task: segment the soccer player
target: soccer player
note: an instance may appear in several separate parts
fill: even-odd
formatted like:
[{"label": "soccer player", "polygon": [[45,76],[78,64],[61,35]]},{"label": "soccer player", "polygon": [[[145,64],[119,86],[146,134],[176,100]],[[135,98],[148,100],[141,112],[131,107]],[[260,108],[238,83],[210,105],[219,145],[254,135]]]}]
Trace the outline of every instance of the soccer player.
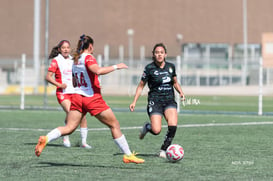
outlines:
[{"label": "soccer player", "polygon": [[[71,56],[70,55],[71,48],[70,47],[70,42],[67,40],[63,40],[59,42],[57,46],[53,47],[49,56],[49,59],[52,59],[51,63],[48,69],[47,75],[46,76],[46,80],[57,87],[56,91],[56,95],[58,102],[61,106],[67,115],[70,109],[71,101],[71,97],[74,92],[74,88],[72,84],[72,67],[73,61]],[[88,131],[86,117],[83,117],[80,124],[80,128],[81,142],[80,146],[83,148],[87,148],[88,149],[93,148],[89,145],[86,143]],[[71,142],[70,144],[69,136],[68,135],[63,137],[63,143],[65,147],[71,147]],[[53,78],[54,73],[55,74],[55,78]],[[65,122],[66,124],[66,120],[65,118]]]},{"label": "soccer player", "polygon": [[94,116],[101,122],[109,127],[114,141],[118,146],[123,153],[123,163],[144,163],[144,160],[137,157],[135,153],[132,153],[125,137],[122,133],[120,129],[120,125],[113,112],[111,109],[102,98],[100,85],[98,77],[100,75],[104,75],[119,69],[125,69],[129,67],[123,63],[106,67],[99,67],[95,58],[92,54],[93,52],[93,39],[89,36],[82,35],[79,40],[77,47],[77,51],[74,55],[74,63],[72,68],[73,80],[73,84],[75,88],[75,93],[72,97],[71,105],[70,110],[68,114],[67,120],[67,124],[65,126],[56,128],[47,134],[47,136],[40,136],[38,143],[35,148],[35,154],[39,157],[46,144],[59,137],[63,135],[67,135],[72,133],[76,128],[79,124],[81,119],[85,116],[87,112],[92,116]]},{"label": "soccer player", "polygon": [[177,80],[175,68],[174,64],[170,63],[165,60],[167,55],[167,50],[163,42],[155,45],[152,52],[153,54],[153,62],[147,65],[144,70],[142,77],[137,87],[133,102],[131,103],[129,107],[131,111],[134,111],[137,101],[140,96],[143,89],[147,82],[149,88],[148,99],[147,112],[150,118],[150,122],[144,124],[139,136],[140,139],[143,139],[145,135],[149,132],[154,135],[158,135],[161,131],[162,117],[163,115],[168,125],[168,130],[166,134],[165,139],[162,145],[159,153],[159,157],[166,158],[166,150],[171,143],[175,135],[177,128],[178,117],[177,110],[177,104],[175,100],[174,87],[179,94],[182,100],[185,100],[185,97],[180,85]]}]

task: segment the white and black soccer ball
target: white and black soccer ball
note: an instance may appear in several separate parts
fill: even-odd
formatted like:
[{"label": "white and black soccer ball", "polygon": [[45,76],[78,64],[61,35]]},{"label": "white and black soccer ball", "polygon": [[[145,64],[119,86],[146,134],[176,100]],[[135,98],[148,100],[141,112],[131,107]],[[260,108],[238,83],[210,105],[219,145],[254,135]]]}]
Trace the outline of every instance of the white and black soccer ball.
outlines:
[{"label": "white and black soccer ball", "polygon": [[169,161],[175,163],[173,162],[177,162],[183,159],[184,155],[184,151],[183,147],[177,144],[173,144],[169,146],[166,151],[166,156]]}]

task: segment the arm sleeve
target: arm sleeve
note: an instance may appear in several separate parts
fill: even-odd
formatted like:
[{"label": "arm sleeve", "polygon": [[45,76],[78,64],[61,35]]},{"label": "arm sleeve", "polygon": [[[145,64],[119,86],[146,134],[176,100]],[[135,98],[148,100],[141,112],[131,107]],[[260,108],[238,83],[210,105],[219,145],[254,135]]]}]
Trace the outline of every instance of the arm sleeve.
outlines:
[{"label": "arm sleeve", "polygon": [[88,68],[90,65],[97,64],[97,62],[95,58],[96,57],[94,57],[91,55],[87,55],[85,58],[85,64]]},{"label": "arm sleeve", "polygon": [[177,76],[175,67],[176,66],[172,65],[173,70],[173,74],[172,77],[176,77]]},{"label": "arm sleeve", "polygon": [[147,82],[149,74],[148,76],[147,66],[146,68],[145,66],[145,68],[142,75],[141,79],[143,82]]},{"label": "arm sleeve", "polygon": [[54,58],[51,62],[50,67],[49,65],[48,71],[55,73],[58,68],[58,65],[56,60]]}]

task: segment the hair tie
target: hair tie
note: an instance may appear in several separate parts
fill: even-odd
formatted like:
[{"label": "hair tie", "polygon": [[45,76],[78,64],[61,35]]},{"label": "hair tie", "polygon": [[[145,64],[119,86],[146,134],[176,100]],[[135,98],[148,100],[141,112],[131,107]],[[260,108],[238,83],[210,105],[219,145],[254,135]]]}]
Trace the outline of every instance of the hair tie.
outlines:
[{"label": "hair tie", "polygon": [[80,36],[80,40],[83,41],[85,36],[85,34],[84,34]]},{"label": "hair tie", "polygon": [[84,43],[85,34],[84,34],[80,36],[81,45],[78,51],[77,51],[79,55],[81,53],[79,52],[83,49]]}]

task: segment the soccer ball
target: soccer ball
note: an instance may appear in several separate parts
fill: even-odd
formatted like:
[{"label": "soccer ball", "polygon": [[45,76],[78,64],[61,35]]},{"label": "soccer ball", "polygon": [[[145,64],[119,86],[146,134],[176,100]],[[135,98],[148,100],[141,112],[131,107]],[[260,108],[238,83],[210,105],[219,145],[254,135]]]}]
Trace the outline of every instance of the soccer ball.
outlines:
[{"label": "soccer ball", "polygon": [[166,155],[167,159],[171,162],[177,162],[183,159],[184,155],[184,150],[180,145],[176,144],[173,144],[169,146],[166,151]]}]

